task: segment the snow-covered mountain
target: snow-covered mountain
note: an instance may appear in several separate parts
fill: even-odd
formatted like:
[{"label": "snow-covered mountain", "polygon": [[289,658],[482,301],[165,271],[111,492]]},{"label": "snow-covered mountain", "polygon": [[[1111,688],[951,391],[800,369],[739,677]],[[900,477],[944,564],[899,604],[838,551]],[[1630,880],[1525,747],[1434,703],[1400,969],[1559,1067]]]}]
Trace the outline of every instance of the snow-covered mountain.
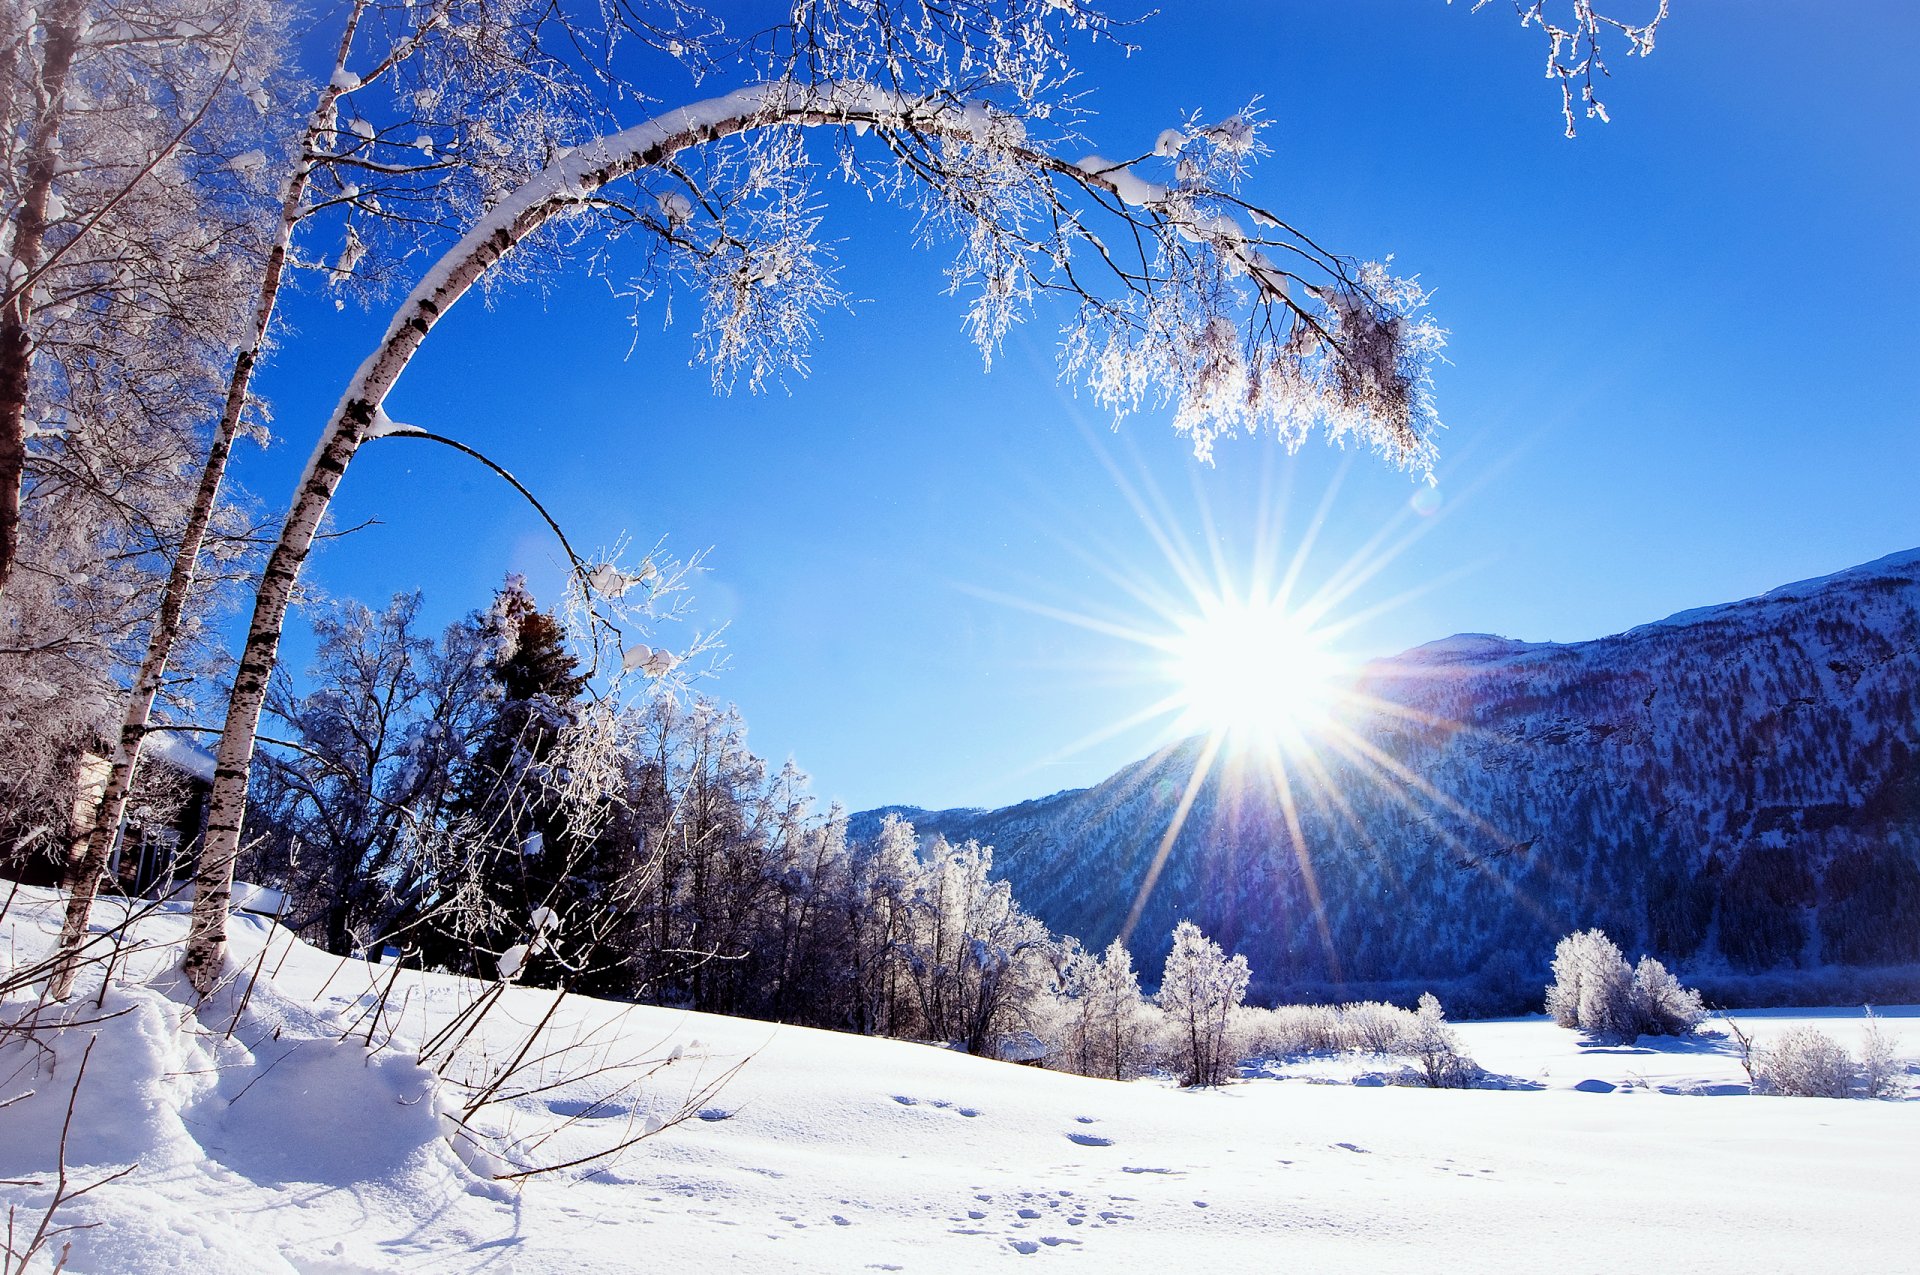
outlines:
[{"label": "snow-covered mountain", "polygon": [[[1174,921],[1187,916],[1248,959],[1268,995],[1419,979],[1497,994],[1537,992],[1554,941],[1572,929],[1600,924],[1629,951],[1658,953],[1694,975],[1920,962],[1920,549],[1739,602],[1689,611],[1609,637],[1575,644],[1524,643],[1482,634],[1457,635],[1365,667],[1343,719],[1352,739],[1287,765],[1295,819],[1269,767],[1224,760],[1203,781],[1130,941],[1137,958],[1156,970]],[[898,810],[923,833],[987,841],[1022,901],[1052,926],[1098,948],[1120,931],[1203,749],[1191,739],[1127,767],[1100,784],[997,810]],[[856,832],[875,825],[885,810],[856,815]]]}]

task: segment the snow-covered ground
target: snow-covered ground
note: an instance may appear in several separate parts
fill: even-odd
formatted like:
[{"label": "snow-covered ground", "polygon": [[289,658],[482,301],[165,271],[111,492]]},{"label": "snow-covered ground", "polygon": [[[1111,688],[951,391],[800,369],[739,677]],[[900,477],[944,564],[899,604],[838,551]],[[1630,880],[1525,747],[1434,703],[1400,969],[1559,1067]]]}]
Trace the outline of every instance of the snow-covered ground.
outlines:
[{"label": "snow-covered ground", "polygon": [[[476,1081],[515,1061],[529,1030],[551,1011],[545,1032],[465,1134],[453,1124],[464,1095],[416,1064],[417,1046],[476,995],[473,984],[338,961],[253,922],[238,922],[233,961],[244,977],[195,1015],[171,972],[185,918],[173,913],[146,920],[124,976],[96,1010],[97,976],[61,1012],[76,1025],[0,1040],[0,1104],[0,1137],[0,1204],[13,1206],[16,1236],[36,1226],[51,1192],[61,1127],[83,1050],[96,1035],[66,1147],[75,1186],[134,1163],[132,1173],[66,1205],[54,1224],[79,1224],[68,1269],[86,1272],[632,1271],[952,1271],[1056,1263],[1082,1270],[1840,1271],[1912,1269],[1916,1245],[1898,1223],[1920,1196],[1920,1103],[1753,1097],[1724,1038],[1602,1049],[1539,1019],[1459,1026],[1466,1049],[1515,1088],[1456,1092],[1322,1082],[1370,1068],[1310,1063],[1213,1092],[1184,1092],[1153,1080],[1120,1085],[985,1061],[923,1046],[601,1002],[512,989],[461,1048],[462,1075]],[[0,979],[46,950],[58,922],[52,895],[23,891],[0,924]],[[607,1149],[686,1108],[697,1112],[610,1161],[509,1183],[491,1180],[476,1134],[516,1163],[558,1164]],[[1857,1048],[1858,1010],[1742,1015],[1760,1040],[1808,1019]],[[1910,1073],[1920,1052],[1920,1008],[1881,1011]],[[238,999],[266,939],[265,971],[242,1011]],[[369,1007],[385,990],[388,1010],[368,1049]],[[0,1021],[16,1023],[35,1003],[16,994]]]}]

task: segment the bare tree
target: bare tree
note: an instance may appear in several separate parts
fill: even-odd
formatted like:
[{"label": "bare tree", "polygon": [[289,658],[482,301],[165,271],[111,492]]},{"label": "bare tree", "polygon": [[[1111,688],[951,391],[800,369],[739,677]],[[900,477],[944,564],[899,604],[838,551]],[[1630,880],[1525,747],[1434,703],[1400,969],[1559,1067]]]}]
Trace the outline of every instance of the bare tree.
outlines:
[{"label": "bare tree", "polygon": [[296,694],[289,678],[278,678],[268,706],[285,745],[274,750],[256,776],[261,812],[273,835],[275,877],[292,889],[288,927],[315,931],[332,951],[343,954],[389,933],[427,874],[423,860],[448,817],[458,763],[465,757],[480,720],[486,686],[486,634],[472,621],[456,622],[435,642],[413,630],[421,595],[398,595],[378,614],[355,602],[328,608],[314,620],[319,645],[306,694]]}]

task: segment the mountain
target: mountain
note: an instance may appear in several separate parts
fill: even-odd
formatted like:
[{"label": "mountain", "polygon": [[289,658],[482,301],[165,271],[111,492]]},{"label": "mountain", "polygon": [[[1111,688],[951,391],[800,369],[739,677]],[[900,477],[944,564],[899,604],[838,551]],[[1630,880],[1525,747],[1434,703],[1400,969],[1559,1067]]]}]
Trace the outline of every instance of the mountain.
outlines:
[{"label": "mountain", "polygon": [[[1920,963],[1920,549],[1742,601],[1689,611],[1606,638],[1571,644],[1519,642],[1484,634],[1459,634],[1361,669],[1340,741],[1287,761],[1284,780],[1252,759],[1222,759],[1204,776],[1128,943],[1147,970],[1157,970],[1174,923],[1185,916],[1248,958],[1266,996],[1338,994],[1424,980],[1490,1005],[1537,995],[1555,941],[1573,929],[1601,925],[1630,953],[1654,953],[1696,977]],[[996,847],[996,864],[1030,911],[1096,949],[1120,932],[1205,747],[1191,738],[1126,767],[1102,783],[997,810],[886,808],[854,816],[856,834],[897,812],[924,837],[973,838]]]}]

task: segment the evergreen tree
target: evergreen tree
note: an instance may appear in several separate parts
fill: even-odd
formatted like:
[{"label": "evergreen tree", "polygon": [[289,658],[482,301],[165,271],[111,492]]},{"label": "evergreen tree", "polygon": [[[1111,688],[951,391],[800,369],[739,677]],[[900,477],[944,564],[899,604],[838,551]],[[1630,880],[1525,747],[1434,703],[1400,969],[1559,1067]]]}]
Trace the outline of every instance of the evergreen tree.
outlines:
[{"label": "evergreen tree", "polygon": [[[483,975],[505,972],[491,959],[527,939],[537,960],[526,966],[510,961],[516,976],[545,982],[557,962],[577,971],[591,967],[577,934],[551,934],[531,920],[543,909],[563,922],[605,874],[604,856],[597,854],[601,820],[586,818],[565,793],[571,774],[563,751],[573,731],[582,724],[587,680],[566,644],[564,628],[553,615],[540,609],[520,575],[509,575],[484,621],[495,648],[487,666],[496,699],[457,782],[453,832],[478,874],[478,890],[457,904],[446,890],[434,902],[442,911],[426,920],[442,960]],[[542,930],[534,942],[529,927]]]}]

